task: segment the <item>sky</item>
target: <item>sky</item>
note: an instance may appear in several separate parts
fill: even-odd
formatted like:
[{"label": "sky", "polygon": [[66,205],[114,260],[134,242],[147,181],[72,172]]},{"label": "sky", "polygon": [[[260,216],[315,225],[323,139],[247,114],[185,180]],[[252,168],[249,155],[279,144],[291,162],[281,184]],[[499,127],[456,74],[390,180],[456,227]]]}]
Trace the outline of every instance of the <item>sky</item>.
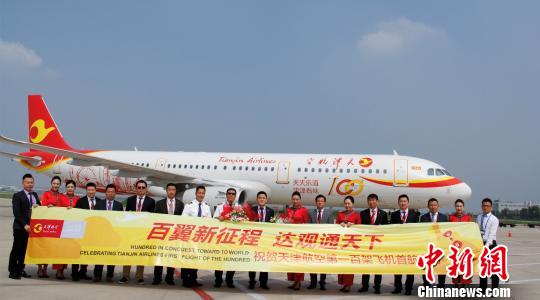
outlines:
[{"label": "sky", "polygon": [[[472,187],[471,210],[485,197],[517,202],[539,200],[540,106],[540,2],[535,1],[321,1],[57,1],[0,1],[0,133],[16,139],[27,139],[27,94],[43,94],[63,135],[73,147],[83,149],[217,151],[250,152],[391,154],[394,148],[398,153],[436,161]],[[0,157],[0,183],[18,185],[24,169],[8,159]],[[0,151],[22,151],[9,145],[0,145]],[[48,179],[38,176],[38,186],[48,186]]]}]

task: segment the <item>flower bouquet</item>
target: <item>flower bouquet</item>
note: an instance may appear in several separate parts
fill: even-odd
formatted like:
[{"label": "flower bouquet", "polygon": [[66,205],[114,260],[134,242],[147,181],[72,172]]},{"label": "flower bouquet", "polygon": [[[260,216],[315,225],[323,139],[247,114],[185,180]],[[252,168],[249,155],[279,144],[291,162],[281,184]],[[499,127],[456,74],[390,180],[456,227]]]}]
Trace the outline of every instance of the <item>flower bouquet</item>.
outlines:
[{"label": "flower bouquet", "polygon": [[286,214],[280,213],[282,214],[277,214],[273,217],[270,219],[270,223],[282,224],[286,224],[290,223],[290,220]]}]

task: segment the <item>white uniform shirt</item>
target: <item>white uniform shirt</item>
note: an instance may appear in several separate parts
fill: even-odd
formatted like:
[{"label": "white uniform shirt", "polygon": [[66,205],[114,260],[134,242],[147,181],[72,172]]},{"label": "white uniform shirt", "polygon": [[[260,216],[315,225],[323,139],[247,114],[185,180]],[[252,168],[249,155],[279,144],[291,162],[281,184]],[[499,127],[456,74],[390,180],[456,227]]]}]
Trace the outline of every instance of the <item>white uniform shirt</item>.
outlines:
[{"label": "white uniform shirt", "polygon": [[[183,211],[182,216],[187,216],[198,217],[199,202],[197,200],[193,200],[191,203],[187,204]],[[201,217],[211,217],[211,213],[210,208],[204,201],[202,202],[201,203]]]},{"label": "white uniform shirt", "polygon": [[491,213],[488,213],[483,219],[483,224],[482,219],[483,214],[477,215],[477,224],[479,225],[483,241],[484,241],[487,246],[491,246],[494,240],[496,240],[496,235],[499,225],[499,221],[497,217]]},{"label": "white uniform shirt", "polygon": [[[224,205],[229,203],[226,201],[223,203],[219,204],[216,208],[214,212],[213,218],[219,218],[221,215],[222,214]],[[230,206],[234,207],[235,205],[235,203],[234,203]]]}]

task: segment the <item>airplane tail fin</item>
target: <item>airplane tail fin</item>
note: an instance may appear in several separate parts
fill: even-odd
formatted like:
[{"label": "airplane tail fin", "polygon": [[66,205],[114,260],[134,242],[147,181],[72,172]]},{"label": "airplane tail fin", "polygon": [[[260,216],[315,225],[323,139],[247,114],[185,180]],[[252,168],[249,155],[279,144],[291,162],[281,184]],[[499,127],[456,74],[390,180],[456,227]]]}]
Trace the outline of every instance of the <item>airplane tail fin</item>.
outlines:
[{"label": "airplane tail fin", "polygon": [[33,143],[68,150],[73,150],[64,139],[59,129],[49,111],[42,96],[40,95],[28,95],[28,126],[29,141]]}]

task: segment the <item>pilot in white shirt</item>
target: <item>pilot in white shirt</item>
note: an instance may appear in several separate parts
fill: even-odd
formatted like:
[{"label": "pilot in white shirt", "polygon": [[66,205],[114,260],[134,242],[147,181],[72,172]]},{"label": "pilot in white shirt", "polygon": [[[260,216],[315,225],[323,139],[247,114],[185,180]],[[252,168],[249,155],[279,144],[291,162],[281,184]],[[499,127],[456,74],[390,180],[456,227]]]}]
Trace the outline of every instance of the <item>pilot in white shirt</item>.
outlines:
[{"label": "pilot in white shirt", "polygon": [[212,217],[211,213],[210,206],[204,202],[205,190],[198,187],[196,193],[196,199],[191,202],[192,203],[187,204],[183,211],[182,216],[203,217]]}]

